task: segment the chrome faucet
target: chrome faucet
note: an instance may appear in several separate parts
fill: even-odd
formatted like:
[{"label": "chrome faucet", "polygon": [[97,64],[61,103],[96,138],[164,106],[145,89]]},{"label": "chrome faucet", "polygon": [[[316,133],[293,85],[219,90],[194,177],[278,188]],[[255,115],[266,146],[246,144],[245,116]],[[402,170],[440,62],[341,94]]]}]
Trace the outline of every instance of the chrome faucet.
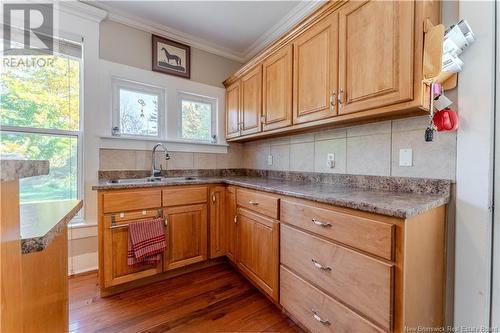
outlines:
[{"label": "chrome faucet", "polygon": [[158,177],[160,174],[161,170],[156,169],[156,152],[157,148],[161,146],[163,149],[165,153],[165,159],[169,161],[170,157],[166,147],[163,143],[158,143],[153,147],[152,152],[152,157],[151,174],[151,178]]}]

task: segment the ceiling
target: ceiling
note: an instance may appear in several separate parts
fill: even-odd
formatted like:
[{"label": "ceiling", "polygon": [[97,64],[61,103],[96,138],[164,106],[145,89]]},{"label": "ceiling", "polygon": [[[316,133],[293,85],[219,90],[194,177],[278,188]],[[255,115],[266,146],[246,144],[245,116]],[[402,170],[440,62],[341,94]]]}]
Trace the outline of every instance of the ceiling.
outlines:
[{"label": "ceiling", "polygon": [[109,14],[109,19],[178,40],[199,48],[243,62],[247,60],[299,21],[321,3],[316,1],[94,1],[87,3],[106,10]]}]

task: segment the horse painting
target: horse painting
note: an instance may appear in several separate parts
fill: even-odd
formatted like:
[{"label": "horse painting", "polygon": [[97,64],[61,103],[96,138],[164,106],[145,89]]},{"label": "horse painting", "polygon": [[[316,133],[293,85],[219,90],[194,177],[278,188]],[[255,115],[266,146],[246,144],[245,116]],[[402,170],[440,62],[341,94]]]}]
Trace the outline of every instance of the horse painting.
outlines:
[{"label": "horse painting", "polygon": [[177,66],[182,66],[182,61],[180,57],[176,55],[171,54],[167,51],[165,47],[162,47],[161,50],[164,51],[167,59],[167,63],[171,64],[170,63],[171,60],[174,60]]}]

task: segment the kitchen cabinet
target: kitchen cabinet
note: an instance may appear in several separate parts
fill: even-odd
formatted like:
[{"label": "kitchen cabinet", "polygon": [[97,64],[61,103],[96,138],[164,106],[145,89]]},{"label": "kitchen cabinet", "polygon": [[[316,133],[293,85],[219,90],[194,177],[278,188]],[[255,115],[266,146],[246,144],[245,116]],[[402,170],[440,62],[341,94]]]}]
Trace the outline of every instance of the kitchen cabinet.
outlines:
[{"label": "kitchen cabinet", "polygon": [[263,86],[262,90],[263,96],[263,131],[284,127],[292,124],[292,45],[288,45],[274,53],[263,62]]},{"label": "kitchen cabinet", "polygon": [[410,1],[352,1],[339,9],[339,90],[338,94],[339,114],[346,114],[404,102],[411,100],[413,96],[413,61],[414,51],[413,47],[414,15],[414,4]]},{"label": "kitchen cabinet", "polygon": [[294,54],[294,78],[293,76],[294,109],[293,120],[294,124],[302,123],[327,118],[336,115],[336,101],[338,74],[338,15],[336,12],[329,15],[317,23],[301,35],[293,42]]},{"label": "kitchen cabinet", "polygon": [[164,209],[164,216],[166,220],[166,226],[167,249],[164,254],[164,270],[169,270],[182,267],[203,261],[207,259],[207,204],[196,204],[180,206],[168,207]]},{"label": "kitchen cabinet", "polygon": [[277,302],[279,297],[278,275],[279,263],[279,222],[242,208],[238,208],[237,245],[237,267],[264,292],[275,301]]},{"label": "kitchen cabinet", "polygon": [[225,186],[215,186],[210,189],[209,201],[210,199],[210,258],[220,257],[226,255],[227,242],[226,207],[226,197],[225,193],[226,189]]},{"label": "kitchen cabinet", "polygon": [[[102,252],[102,269],[99,270],[104,280],[104,288],[108,288],[161,273],[163,269],[163,265],[161,261],[156,265],[147,265],[135,267],[129,267],[127,263],[128,245],[128,225],[139,219],[156,217],[158,214],[157,210],[144,210],[145,214],[141,211],[126,212],[115,216],[111,215],[107,215],[103,217],[101,250]],[[111,223],[114,218],[116,223]]]},{"label": "kitchen cabinet", "polygon": [[238,81],[226,88],[226,138],[232,138],[240,136],[240,120],[241,104],[241,100],[240,81]]},{"label": "kitchen cabinet", "polygon": [[[228,104],[227,109],[227,141],[242,142],[263,138],[302,132],[306,129],[313,129],[374,121],[386,118],[397,118],[426,114],[429,106],[429,83],[424,76],[424,41],[429,27],[440,22],[440,1],[427,0],[421,1],[333,1],[327,2],[251,60],[224,82]],[[441,68],[442,59],[438,57],[427,57],[426,68]],[[237,100],[235,90],[237,86],[240,92],[239,120],[236,115]],[[290,122],[287,103],[292,99],[292,122]],[[262,100],[262,124],[259,123],[259,100]],[[292,72],[291,85],[288,79],[290,55]],[[262,99],[259,93],[260,73],[262,73]],[[235,126],[238,121],[240,125],[238,132]]]},{"label": "kitchen cabinet", "polygon": [[245,135],[260,132],[261,128],[262,102],[262,67],[259,65],[242,77],[241,82],[241,106],[240,125],[241,135]]},{"label": "kitchen cabinet", "polygon": [[226,190],[226,218],[227,244],[227,252],[226,254],[229,260],[231,260],[233,263],[236,262],[236,237],[237,217],[236,194],[236,187],[229,186]]}]

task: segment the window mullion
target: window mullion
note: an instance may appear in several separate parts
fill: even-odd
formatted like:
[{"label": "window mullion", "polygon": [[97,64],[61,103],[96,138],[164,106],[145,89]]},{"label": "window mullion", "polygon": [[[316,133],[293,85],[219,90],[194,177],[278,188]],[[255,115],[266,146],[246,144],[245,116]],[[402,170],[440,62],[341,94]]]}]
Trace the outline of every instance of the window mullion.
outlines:
[{"label": "window mullion", "polygon": [[57,129],[49,129],[41,128],[27,127],[13,126],[3,125],[1,126],[0,127],[0,131],[11,132],[31,133],[38,134],[54,135],[63,136],[78,136],[80,135],[80,131],[63,130]]}]

